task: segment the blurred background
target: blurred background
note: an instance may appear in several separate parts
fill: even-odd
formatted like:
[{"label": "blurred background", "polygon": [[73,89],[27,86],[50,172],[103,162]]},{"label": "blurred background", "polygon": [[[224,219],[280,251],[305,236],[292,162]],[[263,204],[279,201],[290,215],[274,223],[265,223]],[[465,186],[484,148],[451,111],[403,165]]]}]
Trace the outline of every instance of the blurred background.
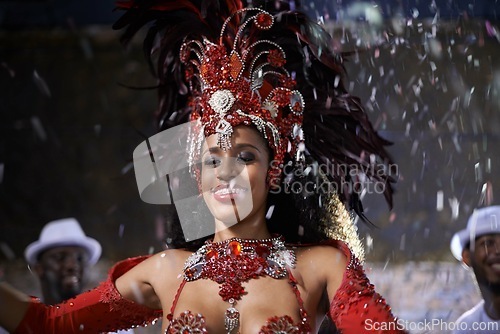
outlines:
[{"label": "blurred background", "polygon": [[[500,203],[500,178],[494,175],[500,163],[500,2],[496,0],[393,0],[387,1],[318,0],[303,2],[303,7],[332,33],[336,51],[354,53],[345,65],[347,70],[346,85],[353,94],[360,96],[377,131],[395,144],[389,148],[399,171],[393,210],[389,210],[382,197],[368,194],[364,197],[366,215],[377,227],[359,226],[359,231],[367,246],[370,276],[401,318],[412,320],[437,319],[453,320],[479,298],[471,276],[450,255],[449,242],[453,233],[464,227],[474,208]],[[151,89],[131,89],[124,86],[151,87],[157,83],[145,64],[139,37],[126,49],[119,44],[120,33],[112,30],[111,25],[120,16],[111,0],[0,0],[0,260],[8,277],[30,276],[22,257],[25,246],[38,238],[41,229],[48,221],[69,216],[77,217],[88,235],[99,240],[103,246],[103,259],[96,280],[103,276],[111,262],[131,256],[159,251],[163,248],[165,207],[146,204],[139,199],[132,163],[132,153],[136,146],[155,132],[153,117],[156,106],[156,92]],[[28,279],[18,281],[19,286],[36,293],[36,286]]]}]

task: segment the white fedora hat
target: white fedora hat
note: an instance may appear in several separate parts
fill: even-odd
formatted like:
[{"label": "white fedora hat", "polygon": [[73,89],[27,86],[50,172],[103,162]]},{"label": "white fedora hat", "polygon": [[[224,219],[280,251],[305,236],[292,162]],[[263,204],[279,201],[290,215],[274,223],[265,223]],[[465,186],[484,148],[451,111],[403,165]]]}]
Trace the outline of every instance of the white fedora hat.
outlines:
[{"label": "white fedora hat", "polygon": [[38,256],[41,252],[49,248],[64,246],[78,246],[84,248],[87,252],[89,256],[89,264],[92,265],[97,262],[101,254],[101,246],[97,240],[86,236],[77,220],[74,218],[67,218],[63,219],[52,221],[45,225],[41,232],[39,240],[32,243],[25,249],[25,257],[30,266],[37,262]]},{"label": "white fedora hat", "polygon": [[460,261],[462,260],[462,251],[469,243],[478,237],[487,234],[493,234],[500,233],[500,206],[491,206],[475,210],[469,219],[466,228],[455,233],[451,240],[450,246],[453,256]]}]

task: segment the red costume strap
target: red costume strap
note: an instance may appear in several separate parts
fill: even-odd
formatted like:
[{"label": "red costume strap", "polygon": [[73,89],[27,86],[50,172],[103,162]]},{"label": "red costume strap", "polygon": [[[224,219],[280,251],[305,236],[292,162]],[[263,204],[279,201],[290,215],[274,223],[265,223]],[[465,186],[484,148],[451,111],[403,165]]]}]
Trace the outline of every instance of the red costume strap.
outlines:
[{"label": "red costume strap", "polygon": [[13,334],[24,334],[29,333],[46,334],[53,333],[78,334],[106,332],[110,332],[148,324],[162,316],[162,310],[154,310],[126,299],[121,296],[114,285],[116,279],[149,257],[145,256],[128,259],[118,263],[111,269],[107,280],[103,282],[96,288],[81,294],[58,305],[48,306],[41,303],[37,299],[33,299],[22,321]]},{"label": "red costume strap", "polygon": [[304,323],[308,325],[309,318],[307,313],[305,310],[303,300],[300,294],[300,292],[297,286],[297,281],[290,270],[287,270],[289,279],[289,283],[291,284],[293,291],[299,304],[299,308],[300,316]]},{"label": "red costume strap", "polygon": [[325,243],[342,251],[348,260],[348,264],[344,273],[342,282],[330,304],[329,316],[341,333],[405,333],[402,324],[398,324],[398,320],[392,313],[390,307],[382,296],[376,292],[374,286],[365,275],[362,265],[351,252],[349,248],[341,241],[333,240]]},{"label": "red costume strap", "polygon": [[174,300],[170,309],[170,313],[167,315],[167,319],[168,321],[172,321],[176,306],[181,293],[187,281],[184,279],[183,279],[180,285],[174,298]]}]

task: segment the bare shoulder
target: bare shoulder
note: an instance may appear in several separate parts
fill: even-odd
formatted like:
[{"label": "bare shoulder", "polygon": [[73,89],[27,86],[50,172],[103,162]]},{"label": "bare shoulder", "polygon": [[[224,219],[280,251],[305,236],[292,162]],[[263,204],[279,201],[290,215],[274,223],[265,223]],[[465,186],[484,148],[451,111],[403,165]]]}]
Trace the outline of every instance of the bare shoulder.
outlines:
[{"label": "bare shoulder", "polygon": [[177,281],[178,276],[182,271],[185,261],[193,253],[182,249],[169,249],[155,254],[140,264],[141,268],[140,269],[144,276],[144,280],[153,285],[157,285],[158,283],[165,284],[165,281],[172,280]]},{"label": "bare shoulder", "polygon": [[343,275],[347,265],[348,259],[342,250],[339,249],[330,245],[315,245],[311,246],[297,247],[295,250],[297,257],[297,269],[304,273],[310,273],[323,282],[329,282],[333,284],[338,284],[342,281]]},{"label": "bare shoulder", "polygon": [[181,274],[184,262],[191,253],[185,250],[173,249],[169,249],[153,255],[142,261],[121,276],[116,280],[115,285],[122,296],[153,308],[161,308],[161,303],[158,295],[162,293],[170,293],[178,283],[180,272]]},{"label": "bare shoulder", "polygon": [[152,285],[157,287],[159,283],[164,284],[170,281],[177,282],[179,274],[181,273],[186,259],[193,253],[183,249],[168,249],[151,256],[133,268],[135,279]]}]

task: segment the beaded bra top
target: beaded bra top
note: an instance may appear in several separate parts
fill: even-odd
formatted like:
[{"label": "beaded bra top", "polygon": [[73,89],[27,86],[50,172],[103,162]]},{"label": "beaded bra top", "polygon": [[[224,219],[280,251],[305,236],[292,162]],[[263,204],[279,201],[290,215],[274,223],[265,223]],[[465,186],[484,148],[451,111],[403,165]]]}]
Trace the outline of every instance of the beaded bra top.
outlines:
[{"label": "beaded bra top", "polygon": [[205,324],[205,318],[200,314],[194,314],[190,311],[185,311],[178,318],[173,319],[176,303],[185,284],[200,279],[209,279],[219,284],[219,294],[224,302],[228,302],[229,306],[224,315],[225,333],[230,334],[238,333],[240,313],[236,307],[238,301],[247,293],[241,283],[263,276],[267,276],[278,279],[287,277],[297,299],[299,306],[300,323],[295,324],[290,316],[275,316],[269,319],[266,325],[262,327],[259,333],[267,334],[276,333],[291,333],[298,334],[310,332],[307,313],[304,309],[296,281],[289,269],[295,267],[296,259],[294,251],[286,248],[283,238],[279,236],[268,239],[260,240],[254,240],[234,238],[220,242],[208,242],[188,258],[184,265],[183,280],[175,298],[170,313],[166,316],[170,323],[166,331],[167,334],[182,333],[208,333]]}]

